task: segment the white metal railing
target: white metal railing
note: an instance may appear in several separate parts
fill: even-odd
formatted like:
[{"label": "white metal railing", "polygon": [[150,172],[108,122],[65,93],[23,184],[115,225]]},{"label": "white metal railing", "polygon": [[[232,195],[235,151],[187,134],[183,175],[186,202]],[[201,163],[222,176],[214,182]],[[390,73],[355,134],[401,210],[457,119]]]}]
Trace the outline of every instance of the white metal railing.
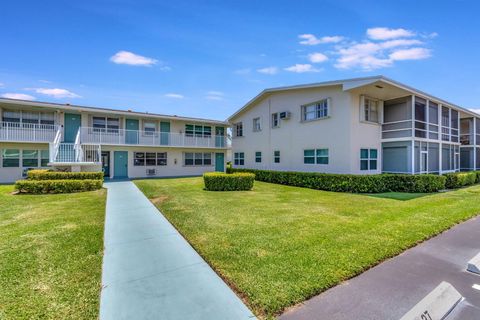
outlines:
[{"label": "white metal railing", "polygon": [[58,152],[62,134],[60,129],[59,127],[54,138],[53,142],[50,142],[49,147],[49,161],[50,163],[55,162]]},{"label": "white metal railing", "polygon": [[230,147],[230,140],[224,135],[189,135],[182,133],[153,132],[119,129],[100,129],[88,127],[80,127],[80,137],[81,143],[88,143],[114,145],[135,145],[158,146],[187,147],[220,148],[226,148]]},{"label": "white metal railing", "polygon": [[32,142],[51,142],[53,141],[60,126],[59,125],[41,124],[20,123],[14,122],[0,122],[0,141]]}]

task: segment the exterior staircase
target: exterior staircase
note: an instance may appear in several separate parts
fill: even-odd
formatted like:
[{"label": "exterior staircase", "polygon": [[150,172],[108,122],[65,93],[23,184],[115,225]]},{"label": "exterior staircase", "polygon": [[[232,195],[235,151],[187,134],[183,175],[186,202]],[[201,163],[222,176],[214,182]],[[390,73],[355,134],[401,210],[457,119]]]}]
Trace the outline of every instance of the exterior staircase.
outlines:
[{"label": "exterior staircase", "polygon": [[61,142],[62,130],[59,128],[54,140],[50,145],[50,164],[54,166],[83,165],[93,165],[101,163],[101,148],[100,144],[82,144],[80,140],[80,129],[78,132],[74,143]]}]

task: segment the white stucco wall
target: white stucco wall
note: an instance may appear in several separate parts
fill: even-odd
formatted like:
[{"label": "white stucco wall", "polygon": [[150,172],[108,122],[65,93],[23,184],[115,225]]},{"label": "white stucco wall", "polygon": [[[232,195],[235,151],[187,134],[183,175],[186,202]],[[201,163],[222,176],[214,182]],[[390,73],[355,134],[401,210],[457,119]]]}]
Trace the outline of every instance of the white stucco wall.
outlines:
[{"label": "white stucco wall", "polygon": [[[48,144],[42,143],[35,144],[29,143],[0,143],[0,183],[12,183],[16,181],[23,178],[23,172],[27,167],[24,168],[22,164],[22,150],[40,150],[48,150]],[[3,149],[18,149],[20,153],[19,167],[3,167]]]}]

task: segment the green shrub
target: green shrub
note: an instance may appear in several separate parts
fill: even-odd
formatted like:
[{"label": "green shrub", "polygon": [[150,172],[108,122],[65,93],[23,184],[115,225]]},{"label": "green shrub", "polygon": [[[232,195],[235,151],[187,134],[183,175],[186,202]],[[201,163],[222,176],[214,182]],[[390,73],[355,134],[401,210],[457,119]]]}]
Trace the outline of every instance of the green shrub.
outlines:
[{"label": "green shrub", "polygon": [[15,189],[21,193],[39,194],[56,193],[68,193],[84,191],[89,191],[96,190],[102,188],[103,180],[97,179],[89,179],[77,180],[68,179],[64,180],[18,180],[15,184]]},{"label": "green shrub", "polygon": [[363,193],[400,192],[421,193],[436,192],[445,188],[445,177],[436,175],[418,175],[396,174],[361,175],[341,174],[335,174],[304,172],[293,172],[264,170],[246,169],[236,169],[232,168],[227,170],[228,173],[241,172],[247,172],[254,173],[256,180],[273,183],[322,190],[340,192]]},{"label": "green shrub", "polygon": [[453,173],[448,173],[443,175],[446,177],[446,188],[449,189],[453,189],[474,184],[478,181],[478,172],[457,172]]},{"label": "green shrub", "polygon": [[87,179],[92,180],[99,179],[103,179],[103,172],[63,172],[59,171],[39,170],[29,170],[27,174],[27,178],[31,180],[67,180],[71,179],[76,180],[82,180]]},{"label": "green shrub", "polygon": [[210,172],[203,175],[205,187],[206,190],[213,191],[234,191],[251,190],[253,186],[255,178],[255,175],[251,173],[237,173],[229,174],[217,172]]}]

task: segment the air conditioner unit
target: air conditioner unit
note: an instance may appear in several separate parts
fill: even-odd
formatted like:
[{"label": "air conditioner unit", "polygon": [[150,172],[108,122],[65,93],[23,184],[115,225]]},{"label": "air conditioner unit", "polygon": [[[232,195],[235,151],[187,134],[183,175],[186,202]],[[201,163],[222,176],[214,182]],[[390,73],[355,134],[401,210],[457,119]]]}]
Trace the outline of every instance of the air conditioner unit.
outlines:
[{"label": "air conditioner unit", "polygon": [[281,120],[282,119],[286,120],[289,119],[291,117],[291,113],[289,112],[280,112],[279,116]]},{"label": "air conditioner unit", "polygon": [[146,175],[149,176],[156,175],[156,169],[146,169]]}]

